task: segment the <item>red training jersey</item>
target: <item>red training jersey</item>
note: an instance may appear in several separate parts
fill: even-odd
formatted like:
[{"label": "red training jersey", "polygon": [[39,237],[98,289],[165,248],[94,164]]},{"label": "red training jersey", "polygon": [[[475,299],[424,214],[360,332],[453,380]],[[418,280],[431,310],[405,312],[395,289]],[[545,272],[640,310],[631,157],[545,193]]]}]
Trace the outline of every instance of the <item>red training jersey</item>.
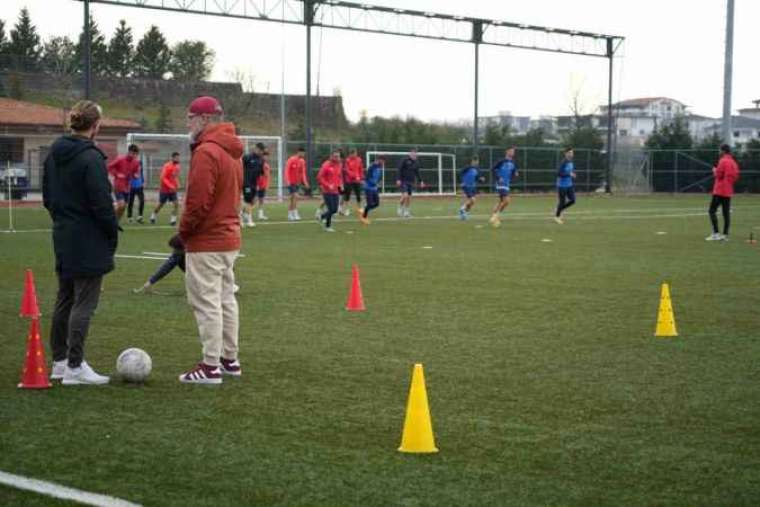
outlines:
[{"label": "red training jersey", "polygon": [[724,197],[732,197],[734,194],[734,184],[739,178],[739,167],[735,160],[731,155],[725,154],[720,159],[717,166],[713,171],[715,179],[712,194]]},{"label": "red training jersey", "polygon": [[346,183],[358,183],[363,181],[364,177],[364,168],[363,163],[361,157],[357,156],[350,156],[346,158]]},{"label": "red training jersey", "polygon": [[288,186],[301,184],[305,185],[308,183],[306,175],[306,163],[304,159],[296,155],[289,157],[286,163],[285,176],[286,183]]},{"label": "red training jersey", "polygon": [[261,174],[257,179],[256,186],[257,190],[265,190],[268,188],[271,175],[271,168],[268,162],[263,162],[263,170]]},{"label": "red training jersey", "polygon": [[129,155],[124,155],[117,158],[108,164],[108,172],[113,178],[113,190],[116,192],[130,192],[131,186],[131,180],[139,175],[140,169],[140,163],[138,159]]},{"label": "red training jersey", "polygon": [[331,160],[327,160],[322,165],[317,175],[317,180],[323,194],[334,194],[339,192],[343,184],[341,172],[342,172],[342,167],[340,162],[334,162]]},{"label": "red training jersey", "polygon": [[162,168],[160,178],[160,193],[177,193],[179,186],[180,164],[172,161],[167,161]]}]

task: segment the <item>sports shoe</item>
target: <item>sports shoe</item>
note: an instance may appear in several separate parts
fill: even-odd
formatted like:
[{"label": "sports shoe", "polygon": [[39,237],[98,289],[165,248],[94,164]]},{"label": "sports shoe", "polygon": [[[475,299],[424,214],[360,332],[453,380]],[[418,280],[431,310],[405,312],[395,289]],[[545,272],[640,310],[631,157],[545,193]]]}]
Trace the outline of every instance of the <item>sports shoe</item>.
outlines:
[{"label": "sports shoe", "polygon": [[169,224],[172,226],[175,226],[177,223],[177,217],[173,215],[170,218]]},{"label": "sports shoe", "polygon": [[370,223],[369,219],[362,214],[359,214],[358,217],[361,223],[366,226],[367,225],[371,224]]},{"label": "sports shoe", "polygon": [[459,215],[460,220],[465,220],[467,219],[466,214],[466,210],[465,212],[464,208],[460,208],[458,213]]},{"label": "sports shoe", "polygon": [[239,360],[228,360],[224,358],[220,358],[220,368],[223,375],[237,376],[237,377],[241,376],[241,368]]},{"label": "sports shoe", "polygon": [[236,284],[233,284],[233,293],[235,294],[239,292],[240,288],[240,286]]},{"label": "sports shoe", "polygon": [[247,216],[245,222],[245,226],[248,227],[255,227],[256,225],[250,216]]},{"label": "sports shoe", "polygon": [[397,216],[402,217],[404,213],[404,211],[402,207],[398,207],[397,210]]},{"label": "sports shoe", "polygon": [[60,380],[63,378],[64,374],[67,364],[67,360],[65,359],[60,361],[53,361],[50,378],[52,380]]},{"label": "sports shoe", "polygon": [[143,216],[138,216],[137,219],[137,223],[142,224],[144,223],[144,219]]},{"label": "sports shoe", "polygon": [[325,232],[329,232],[333,233],[337,231],[332,227],[325,227]]},{"label": "sports shoe", "polygon": [[719,241],[723,239],[722,235],[718,233],[712,233],[712,234],[704,239],[707,241]]},{"label": "sports shoe", "polygon": [[83,360],[79,367],[75,368],[72,368],[66,365],[62,379],[62,385],[100,385],[107,384],[110,380],[108,376],[99,375]]},{"label": "sports shoe", "polygon": [[205,363],[201,362],[194,368],[186,372],[179,376],[179,381],[182,383],[207,384],[222,384],[222,374],[221,370],[217,365],[216,367],[207,365]]},{"label": "sports shoe", "polygon": [[132,217],[128,217],[128,220],[127,220],[129,224],[132,224],[134,221]]},{"label": "sports shoe", "polygon": [[564,222],[561,217],[554,216],[553,218],[556,223],[561,225],[565,223]]},{"label": "sports shoe", "polygon": [[156,222],[156,214],[154,213],[152,213],[149,219],[149,220],[151,224],[155,224]]},{"label": "sports shoe", "polygon": [[303,220],[302,219],[299,213],[296,211],[294,214],[294,219],[297,221]]},{"label": "sports shoe", "polygon": [[138,288],[133,289],[133,293],[138,294],[143,293],[150,294],[153,292],[152,285],[148,282],[145,283],[145,284]]},{"label": "sports shoe", "polygon": [[262,212],[264,211],[260,211],[258,214],[258,219],[265,221],[270,219]]},{"label": "sports shoe", "polygon": [[322,214],[321,209],[318,207],[315,211],[315,218],[319,221]]}]

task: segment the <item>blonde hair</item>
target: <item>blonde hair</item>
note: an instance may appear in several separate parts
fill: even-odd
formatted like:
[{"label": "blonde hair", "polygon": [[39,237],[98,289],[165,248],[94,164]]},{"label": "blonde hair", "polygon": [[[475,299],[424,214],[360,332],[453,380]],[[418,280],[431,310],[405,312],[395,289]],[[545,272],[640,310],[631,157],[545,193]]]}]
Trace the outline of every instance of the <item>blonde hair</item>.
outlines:
[{"label": "blonde hair", "polygon": [[102,116],[102,108],[95,102],[87,100],[83,100],[76,103],[72,108],[69,114],[69,120],[70,128],[74,131],[81,132],[89,130]]}]

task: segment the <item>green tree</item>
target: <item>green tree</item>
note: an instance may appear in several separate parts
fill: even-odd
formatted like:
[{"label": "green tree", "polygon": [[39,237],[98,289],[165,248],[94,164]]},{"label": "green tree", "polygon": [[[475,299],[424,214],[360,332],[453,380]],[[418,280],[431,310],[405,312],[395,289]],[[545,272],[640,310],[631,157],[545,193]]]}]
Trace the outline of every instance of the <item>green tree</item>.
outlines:
[{"label": "green tree", "polygon": [[41,67],[44,72],[60,75],[63,74],[71,74],[75,73],[77,69],[76,52],[76,45],[67,37],[54,36],[44,42],[41,60]]},{"label": "green tree", "polygon": [[604,146],[604,141],[599,130],[591,126],[577,126],[572,129],[562,136],[562,143],[566,146],[570,146],[576,148],[584,148],[596,150],[602,149]]},{"label": "green tree", "polygon": [[0,70],[7,70],[10,66],[10,62],[8,58],[8,40],[5,31],[5,22],[2,20],[0,20]]},{"label": "green tree", "polygon": [[17,74],[11,74],[8,80],[9,86],[9,96],[14,99],[18,100],[22,100],[24,97],[24,88],[22,78]]},{"label": "green tree", "polygon": [[171,111],[167,105],[163,101],[160,105],[159,112],[155,125],[156,130],[160,133],[166,133],[171,132],[173,127],[171,115]]},{"label": "green tree", "polygon": [[713,132],[711,135],[700,140],[696,147],[701,150],[711,150],[716,152],[723,143],[722,137],[717,132]]},{"label": "green tree", "polygon": [[519,138],[514,143],[522,146],[535,147],[542,147],[545,143],[545,132],[541,127],[528,130],[525,135]]},{"label": "green tree", "polygon": [[666,124],[660,128],[655,129],[646,140],[646,147],[652,149],[688,149],[692,148],[693,140],[686,121],[681,117],[676,117],[673,121]]},{"label": "green tree", "polygon": [[171,59],[169,67],[174,79],[189,81],[201,81],[207,78],[210,74],[213,68],[214,52],[202,41],[197,41],[185,40],[174,45],[171,51]]},{"label": "green tree", "polygon": [[134,75],[140,77],[145,77],[155,79],[163,79],[166,73],[169,72],[169,66],[171,59],[171,52],[165,38],[159,29],[153,24],[137,44],[134,61]]},{"label": "green tree", "polygon": [[128,77],[132,72],[132,66],[134,55],[134,47],[132,29],[127,25],[125,20],[120,20],[119,25],[116,29],[113,36],[109,42],[107,54],[108,64],[108,70],[111,75],[122,77]]},{"label": "green tree", "polygon": [[32,23],[27,8],[22,8],[17,22],[14,26],[10,33],[10,42],[8,46],[8,51],[12,57],[12,68],[21,71],[33,71],[38,69],[41,51],[40,38],[35,27]]},{"label": "green tree", "polygon": [[[91,63],[92,74],[101,76],[108,74],[108,50],[105,37],[101,32],[97,24],[91,16],[90,19],[90,41]],[[79,37],[75,50],[75,59],[82,72],[84,71],[85,61],[85,33],[83,29]]]}]

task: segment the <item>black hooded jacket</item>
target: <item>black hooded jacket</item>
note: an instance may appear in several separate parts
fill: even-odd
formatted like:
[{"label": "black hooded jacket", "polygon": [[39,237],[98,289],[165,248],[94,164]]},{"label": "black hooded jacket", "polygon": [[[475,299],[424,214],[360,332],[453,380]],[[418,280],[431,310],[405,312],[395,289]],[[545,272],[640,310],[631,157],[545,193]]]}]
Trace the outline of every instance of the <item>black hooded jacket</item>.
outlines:
[{"label": "black hooded jacket", "polygon": [[63,277],[90,277],[104,275],[114,269],[114,255],[118,240],[118,224],[115,214],[104,154],[91,140],[76,136],[63,136],[55,141],[44,164],[43,177],[43,202],[53,221],[53,242],[56,261],[56,271]]}]

